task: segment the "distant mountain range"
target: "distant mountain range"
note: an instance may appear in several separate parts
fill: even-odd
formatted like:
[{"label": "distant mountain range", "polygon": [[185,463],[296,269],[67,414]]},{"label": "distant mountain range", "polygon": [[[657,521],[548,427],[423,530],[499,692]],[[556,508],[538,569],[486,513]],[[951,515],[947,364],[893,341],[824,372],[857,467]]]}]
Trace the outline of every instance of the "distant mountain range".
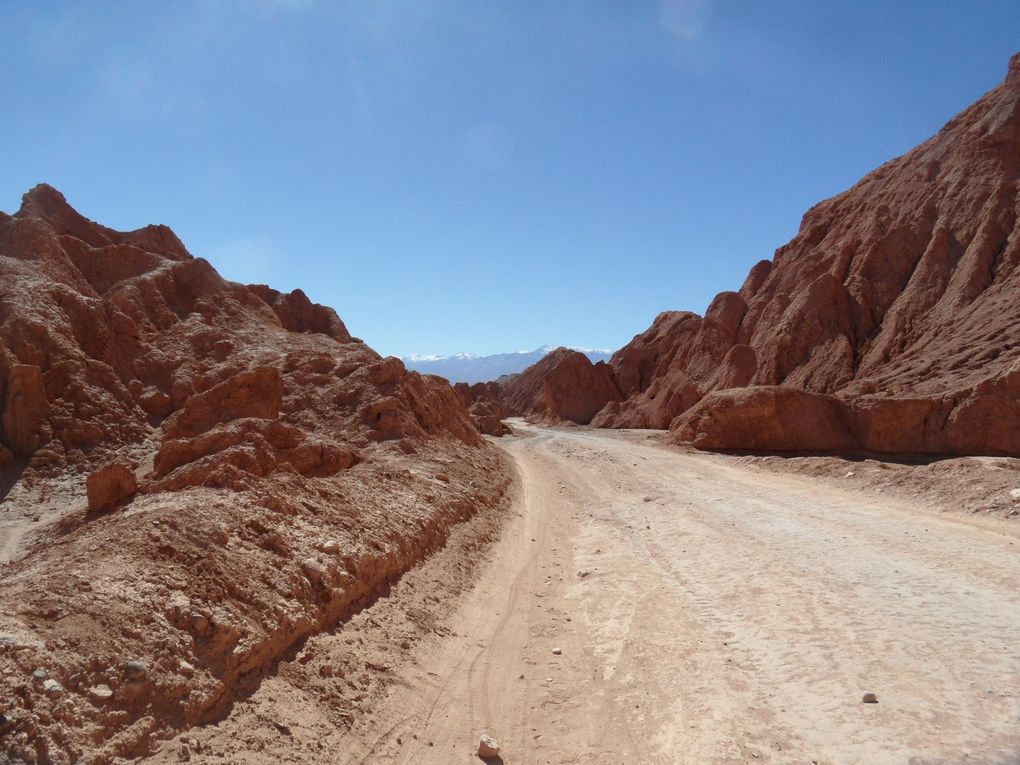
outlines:
[{"label": "distant mountain range", "polygon": [[[492,381],[504,375],[518,373],[540,360],[559,346],[546,345],[532,351],[522,351],[484,356],[468,353],[457,353],[449,356],[431,355],[412,355],[401,358],[407,368],[423,373],[442,376],[452,383],[461,382],[471,383]],[[592,362],[608,361],[612,354],[610,350],[573,347],[571,349],[584,353]]]}]

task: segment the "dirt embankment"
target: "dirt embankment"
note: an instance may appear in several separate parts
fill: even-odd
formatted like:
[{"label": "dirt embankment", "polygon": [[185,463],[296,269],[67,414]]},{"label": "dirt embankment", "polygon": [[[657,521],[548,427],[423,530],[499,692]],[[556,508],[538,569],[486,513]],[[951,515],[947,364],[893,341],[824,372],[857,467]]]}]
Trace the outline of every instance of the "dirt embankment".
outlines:
[{"label": "dirt embankment", "polygon": [[783,457],[773,455],[739,458],[738,463],[750,469],[782,474],[800,475],[825,482],[826,486],[915,502],[948,513],[964,513],[974,516],[1004,518],[1020,518],[1020,459],[1001,457],[968,457],[909,462],[875,458],[848,459],[843,457],[819,456]]},{"label": "dirt embankment", "polygon": [[35,538],[27,556],[2,568],[0,624],[0,680],[5,701],[4,746],[26,762],[104,762],[143,756],[173,732],[221,718],[239,698],[249,695],[284,656],[308,637],[335,626],[385,590],[390,583],[444,543],[451,529],[485,508],[499,507],[510,476],[495,453],[451,445],[429,459],[400,457],[362,463],[337,480],[308,486],[280,479],[269,493],[202,488],[140,497],[127,509],[91,520],[81,508]]},{"label": "dirt embankment", "polygon": [[[931,511],[1001,519],[1020,519],[1020,458],[1002,457],[938,457],[930,455],[834,455],[771,453],[721,453],[714,455],[751,471],[810,478],[832,489],[910,502]],[[673,445],[668,432],[643,430],[621,430],[618,437],[634,443],[652,445],[693,454],[702,453],[688,445]]]}]

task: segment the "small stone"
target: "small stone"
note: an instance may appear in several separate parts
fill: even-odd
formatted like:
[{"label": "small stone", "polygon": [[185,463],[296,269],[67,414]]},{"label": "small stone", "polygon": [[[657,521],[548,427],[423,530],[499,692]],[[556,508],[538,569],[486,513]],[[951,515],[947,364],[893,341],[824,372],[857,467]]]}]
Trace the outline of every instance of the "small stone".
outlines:
[{"label": "small stone", "polygon": [[339,543],[335,540],[328,540],[322,544],[321,549],[324,553],[330,554],[334,554],[339,551],[340,547]]},{"label": "small stone", "polygon": [[846,473],[844,477],[846,478],[850,478],[855,476],[855,472],[854,471],[850,471]]},{"label": "small stone", "polygon": [[193,665],[188,662],[184,660],[179,660],[179,671],[186,676],[190,676],[194,674],[195,669]]},{"label": "small stone", "polygon": [[15,636],[7,635],[0,635],[0,647],[12,647],[18,645],[18,641]]},{"label": "small stone", "polygon": [[43,684],[43,690],[50,698],[60,696],[64,691],[63,686],[57,681],[51,678],[44,681]]},{"label": "small stone", "polygon": [[98,684],[89,688],[88,693],[90,697],[98,701],[104,701],[112,697],[113,693],[110,687],[104,684]]},{"label": "small stone", "polygon": [[1011,498],[1016,500],[1020,500],[1020,488],[1015,488],[1010,491],[1009,494]]},{"label": "small stone", "polygon": [[44,669],[38,668],[32,672],[32,677],[35,681],[40,682],[45,681],[48,677],[48,673]]},{"label": "small stone", "polygon": [[499,742],[495,738],[488,734],[483,734],[480,738],[477,753],[478,756],[484,759],[498,757],[501,749]]},{"label": "small stone", "polygon": [[862,703],[869,704],[878,704],[878,699],[876,694],[872,692],[865,692],[862,697]]},{"label": "small stone", "polygon": [[148,671],[147,665],[143,662],[139,661],[128,661],[123,666],[123,670],[126,677],[131,680],[139,680],[145,677]]},{"label": "small stone", "polygon": [[302,572],[312,585],[319,585],[324,579],[326,575],[326,569],[318,561],[313,558],[303,560],[300,566]]},{"label": "small stone", "polygon": [[553,648],[551,652],[555,655],[561,655],[562,653],[562,649],[560,648]]}]

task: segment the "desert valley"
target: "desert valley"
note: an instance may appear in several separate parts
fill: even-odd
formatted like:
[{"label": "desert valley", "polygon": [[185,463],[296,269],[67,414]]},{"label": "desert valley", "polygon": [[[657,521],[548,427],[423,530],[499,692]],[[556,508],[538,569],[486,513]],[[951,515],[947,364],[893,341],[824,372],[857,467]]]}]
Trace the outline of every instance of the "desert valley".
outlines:
[{"label": "desert valley", "polygon": [[0,764],[249,763],[814,763],[1017,763],[1020,759],[1020,67],[1017,53],[1003,81],[920,145],[807,211],[796,236],[717,295],[703,316],[664,304],[652,325],[606,359],[559,347],[519,373],[473,383],[418,373],[353,336],[339,313],[295,291],[229,281],[165,225],[120,232],[85,217],[58,189],[43,183],[26,192],[19,210],[0,219]]}]

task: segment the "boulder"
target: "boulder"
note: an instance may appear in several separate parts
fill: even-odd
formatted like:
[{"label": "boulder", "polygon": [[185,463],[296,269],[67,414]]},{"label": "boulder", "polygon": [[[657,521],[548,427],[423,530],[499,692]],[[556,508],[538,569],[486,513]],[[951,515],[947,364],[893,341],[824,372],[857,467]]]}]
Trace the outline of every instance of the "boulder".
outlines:
[{"label": "boulder", "polygon": [[103,467],[89,475],[86,481],[86,487],[89,511],[96,511],[120,504],[134,494],[137,488],[137,484],[134,471],[129,465],[119,462],[114,462]]},{"label": "boulder", "polygon": [[778,386],[759,386],[718,391],[707,396],[671,424],[670,431],[675,440],[706,449],[768,451],[839,451],[855,449],[859,446],[845,423],[845,412],[840,403],[832,397]]}]

